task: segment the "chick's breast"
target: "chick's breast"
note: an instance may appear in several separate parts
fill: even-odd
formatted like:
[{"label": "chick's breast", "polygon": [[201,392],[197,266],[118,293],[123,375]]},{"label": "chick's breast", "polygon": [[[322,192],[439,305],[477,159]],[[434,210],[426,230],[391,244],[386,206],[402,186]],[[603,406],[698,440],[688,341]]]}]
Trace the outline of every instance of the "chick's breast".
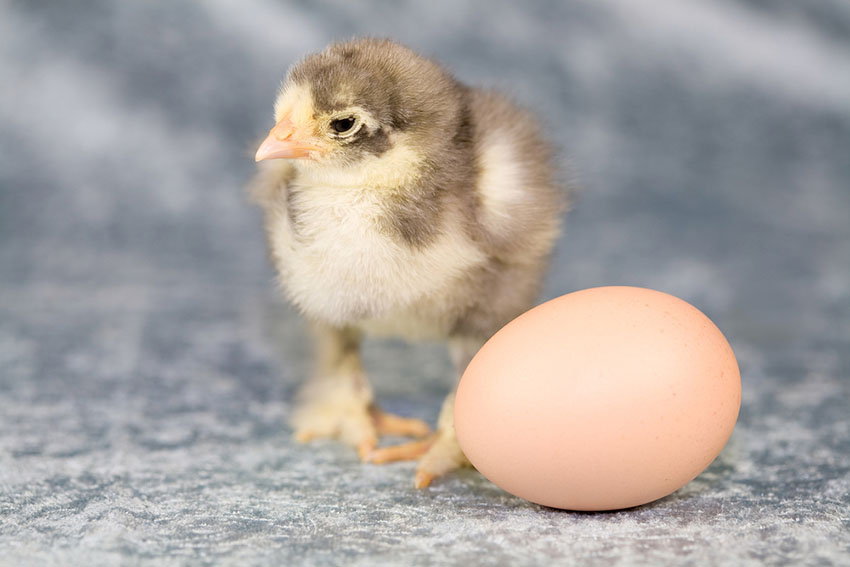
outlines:
[{"label": "chick's breast", "polygon": [[449,294],[451,285],[472,268],[487,261],[484,252],[463,233],[461,222],[451,213],[441,214],[439,235],[425,246],[412,246],[385,230],[386,216],[395,214],[391,206],[393,200],[385,192],[368,187],[349,186],[339,187],[315,186],[302,177],[291,182],[280,204],[281,210],[269,227],[270,242],[282,285],[289,299],[303,312],[312,318],[335,325],[365,324],[370,321],[390,332],[402,323],[405,328],[415,326],[403,321],[412,319],[432,329],[427,335],[445,334],[445,318],[434,299]]}]

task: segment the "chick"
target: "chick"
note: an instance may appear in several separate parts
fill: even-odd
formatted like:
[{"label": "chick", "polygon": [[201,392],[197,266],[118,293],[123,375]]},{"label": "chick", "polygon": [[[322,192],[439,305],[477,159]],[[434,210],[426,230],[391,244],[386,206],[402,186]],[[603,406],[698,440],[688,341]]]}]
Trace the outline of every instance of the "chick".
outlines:
[{"label": "chick", "polygon": [[[320,53],[309,55],[290,69],[274,105],[275,125],[257,150],[256,160],[263,163],[253,183],[254,194],[264,210],[269,249],[284,294],[312,325],[316,347],[315,375],[300,390],[291,423],[299,441],[323,437],[336,438],[356,447],[363,461],[379,463],[403,459],[419,459],[414,486],[423,487],[439,476],[468,463],[456,440],[453,425],[453,393],[444,401],[434,434],[424,421],[391,415],[379,409],[361,363],[360,342],[363,336],[398,336],[409,340],[438,339],[447,342],[457,379],[485,340],[534,304],[559,225],[565,198],[553,178],[550,151],[532,117],[496,93],[467,87],[434,62],[390,40],[360,39],[332,44]],[[400,446],[377,448],[380,435],[409,436],[420,439]]]}]

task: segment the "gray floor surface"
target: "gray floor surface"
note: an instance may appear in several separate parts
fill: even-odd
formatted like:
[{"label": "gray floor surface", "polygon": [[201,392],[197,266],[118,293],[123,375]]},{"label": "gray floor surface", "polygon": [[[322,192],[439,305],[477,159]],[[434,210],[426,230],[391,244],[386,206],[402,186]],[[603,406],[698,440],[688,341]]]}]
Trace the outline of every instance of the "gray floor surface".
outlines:
[{"label": "gray floor surface", "polygon": [[[633,565],[850,565],[850,6],[842,0],[636,3],[625,0],[527,3],[431,1],[398,7],[379,2],[116,2],[96,0],[78,3],[0,2],[0,565]],[[707,313],[727,335],[742,366],[744,406],[729,446],[704,474],[672,496],[634,510],[592,514],[549,510],[508,495],[472,471],[450,476],[423,492],[412,489],[413,464],[360,465],[353,452],[335,442],[295,445],[286,424],[291,393],[310,365],[300,320],[275,294],[257,212],[243,198],[254,142],[270,125],[273,94],[288,64],[332,40],[361,34],[390,35],[444,61],[466,82],[502,88],[539,114],[580,192],[554,259],[544,298],[595,285],[630,283],[679,295]],[[450,364],[440,345],[388,342],[368,343],[366,359],[380,401],[391,410],[433,420],[450,382]]]}]

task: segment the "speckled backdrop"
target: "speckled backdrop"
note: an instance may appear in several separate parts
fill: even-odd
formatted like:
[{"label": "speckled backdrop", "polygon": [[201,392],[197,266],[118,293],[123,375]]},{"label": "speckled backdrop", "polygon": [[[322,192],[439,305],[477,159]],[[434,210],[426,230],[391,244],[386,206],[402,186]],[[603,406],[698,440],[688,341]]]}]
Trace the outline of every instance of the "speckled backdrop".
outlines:
[{"label": "speckled backdrop", "polygon": [[[850,564],[850,4],[843,0],[712,1],[420,2],[401,9],[382,2],[112,2],[20,2],[0,3],[0,565],[653,565]],[[295,445],[286,424],[290,395],[309,362],[299,320],[274,294],[256,210],[243,199],[242,186],[252,172],[252,142],[270,126],[272,97],[287,65],[334,38],[366,33],[392,36],[443,60],[466,81],[503,88],[539,113],[580,188],[544,297],[601,284],[638,284],[671,292],[699,306],[725,331],[739,358],[744,386],[741,419],[726,450],[702,476],[669,498],[632,510],[594,515],[545,509],[505,494],[472,470],[450,477],[421,492],[412,488],[413,464],[367,466],[339,444]],[[392,410],[433,420],[449,383],[449,362],[439,345],[367,344],[367,362],[381,402]]]}]

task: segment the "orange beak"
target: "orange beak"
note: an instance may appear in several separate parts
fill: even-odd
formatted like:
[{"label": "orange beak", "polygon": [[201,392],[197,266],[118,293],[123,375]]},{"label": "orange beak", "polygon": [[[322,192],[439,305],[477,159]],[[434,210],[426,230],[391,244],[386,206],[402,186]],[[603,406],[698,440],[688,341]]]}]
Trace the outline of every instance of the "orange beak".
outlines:
[{"label": "orange beak", "polygon": [[310,153],[321,151],[321,148],[309,143],[302,138],[295,136],[295,128],[288,117],[284,117],[270,130],[269,134],[259,147],[255,155],[255,161],[259,162],[264,160],[286,158],[286,159],[310,157]]}]

